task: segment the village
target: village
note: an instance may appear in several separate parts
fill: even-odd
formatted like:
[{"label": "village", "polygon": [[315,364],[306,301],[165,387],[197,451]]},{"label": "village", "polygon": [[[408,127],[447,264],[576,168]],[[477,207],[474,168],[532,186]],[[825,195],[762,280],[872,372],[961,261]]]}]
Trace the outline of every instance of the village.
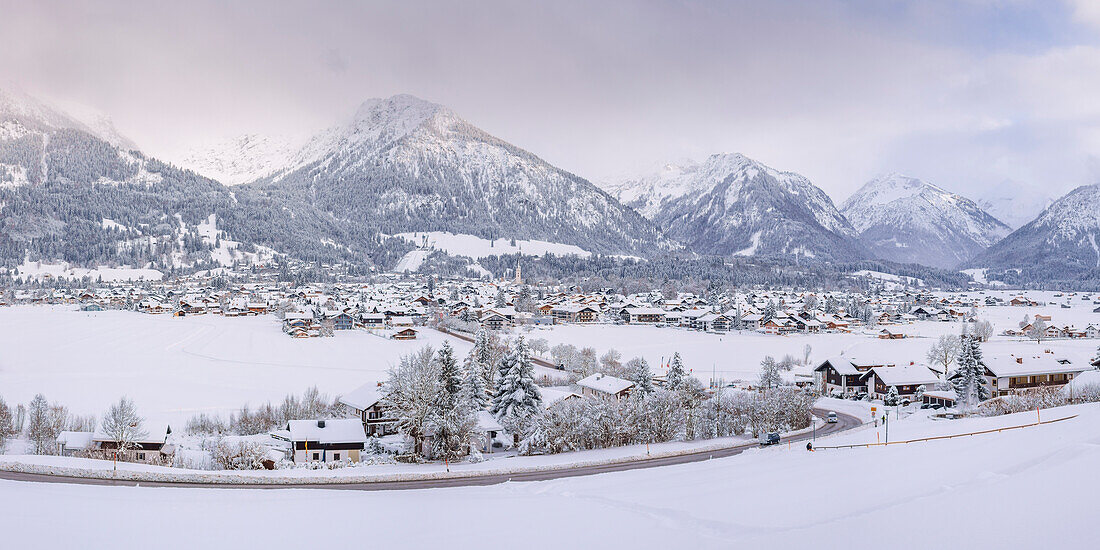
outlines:
[{"label": "village", "polygon": [[[214,407],[201,395],[175,393],[172,408],[209,411],[188,419],[167,411],[150,411],[139,440],[123,441],[84,421],[54,431],[46,443],[23,441],[32,454],[118,459],[141,463],[203,469],[275,468],[389,463],[514,456],[525,451],[516,430],[485,401],[474,408],[461,446],[441,454],[429,435],[413,433],[392,404],[391,385],[395,368],[422,351],[477,355],[492,347],[495,357],[484,368],[481,394],[491,397],[501,376],[491,373],[521,340],[530,384],[538,394],[538,419],[583,402],[631,402],[631,394],[670,393],[670,377],[685,377],[697,383],[695,402],[720,406],[733,395],[770,395],[785,387],[794,394],[902,409],[961,413],[953,377],[958,377],[961,333],[983,346],[982,402],[1091,384],[1096,378],[1100,301],[1085,293],[984,290],[945,292],[919,288],[877,288],[867,293],[752,289],[703,295],[663,290],[625,295],[608,290],[588,291],[524,281],[519,270],[512,280],[472,280],[390,275],[369,282],[295,285],[262,281],[215,285],[201,278],[182,278],[171,283],[110,283],[87,288],[21,288],[2,293],[0,319],[9,312],[50,310],[52,316],[81,315],[83,325],[111,315],[137,328],[146,317],[169,332],[173,323],[210,325],[202,319],[216,319],[219,334],[240,323],[264,335],[281,334],[286,343],[271,340],[281,358],[295,353],[293,341],[309,340],[309,358],[326,357],[326,342],[347,342],[325,365],[356,361],[384,349],[385,363],[322,385],[337,398],[306,396],[310,405],[279,415],[268,402],[263,422],[243,429],[262,407],[237,409],[225,402],[256,403],[253,396],[225,397]],[[807,408],[801,421],[732,427],[711,436],[761,437],[760,429],[803,429],[812,419]],[[236,353],[224,350],[219,358],[195,351],[179,368],[193,370],[198,357],[231,362]],[[302,380],[296,385],[271,389],[275,396],[311,385],[309,378],[288,373],[286,380]],[[587,448],[643,441],[630,437],[612,442],[587,442]],[[96,413],[75,403],[68,405],[85,416]],[[731,355],[727,343],[753,352]],[[655,357],[647,347],[659,341],[662,352]],[[667,439],[684,437],[682,422]],[[0,395],[17,403],[31,400],[17,395]],[[136,392],[127,395],[143,404],[149,400]],[[27,396],[47,391],[26,387]],[[26,409],[20,404],[20,422],[25,423]],[[625,404],[615,414],[628,415]],[[259,370],[241,376],[264,376]]]}]

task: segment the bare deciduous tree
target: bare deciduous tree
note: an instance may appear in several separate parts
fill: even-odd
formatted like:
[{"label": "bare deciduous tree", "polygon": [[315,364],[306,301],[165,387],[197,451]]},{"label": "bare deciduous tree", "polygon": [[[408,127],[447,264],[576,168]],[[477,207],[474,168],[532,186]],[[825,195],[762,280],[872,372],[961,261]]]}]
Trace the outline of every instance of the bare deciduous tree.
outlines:
[{"label": "bare deciduous tree", "polygon": [[132,400],[123,397],[115,404],[111,405],[104,416],[100,431],[113,445],[121,457],[125,456],[127,450],[135,449],[142,438],[148,436],[142,426],[144,420],[137,412]]}]

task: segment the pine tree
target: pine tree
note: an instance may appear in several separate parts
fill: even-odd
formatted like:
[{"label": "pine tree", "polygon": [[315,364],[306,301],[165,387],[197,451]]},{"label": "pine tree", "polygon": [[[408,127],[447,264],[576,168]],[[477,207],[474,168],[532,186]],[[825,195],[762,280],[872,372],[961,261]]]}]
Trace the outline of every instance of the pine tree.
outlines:
[{"label": "pine tree", "polygon": [[485,367],[478,363],[468,362],[464,371],[460,400],[460,405],[476,411],[485,409],[488,405],[490,401],[484,375]]},{"label": "pine tree", "polygon": [[491,411],[495,416],[515,438],[517,443],[527,431],[532,420],[542,408],[541,392],[534,382],[534,371],[526,343],[521,335],[502,363],[508,366],[508,372],[498,380]]},{"label": "pine tree", "polygon": [[884,404],[887,406],[896,406],[898,403],[899,394],[896,386],[891,386],[887,394],[884,399]]},{"label": "pine tree", "polygon": [[633,367],[631,374],[631,379],[635,384],[633,391],[639,393],[644,396],[653,393],[654,389],[651,370],[647,361],[643,358],[632,361]]},{"label": "pine tree", "polygon": [[962,339],[962,350],[958,359],[958,367],[952,383],[956,393],[957,403],[968,409],[976,400],[981,401],[989,398],[989,390],[984,383],[985,366],[983,362],[978,338],[967,336]]},{"label": "pine tree", "polygon": [[761,323],[762,324],[774,318],[776,314],[777,307],[774,301],[770,300],[766,306],[762,316]]},{"label": "pine tree", "polygon": [[444,408],[453,408],[458,402],[462,384],[462,373],[454,356],[453,349],[448,341],[444,341],[437,354],[436,360],[438,361],[441,380],[445,392],[444,399]]},{"label": "pine tree", "polygon": [[672,358],[670,367],[667,376],[667,388],[672,391],[676,391],[683,385],[686,374],[680,355],[677,351]]}]

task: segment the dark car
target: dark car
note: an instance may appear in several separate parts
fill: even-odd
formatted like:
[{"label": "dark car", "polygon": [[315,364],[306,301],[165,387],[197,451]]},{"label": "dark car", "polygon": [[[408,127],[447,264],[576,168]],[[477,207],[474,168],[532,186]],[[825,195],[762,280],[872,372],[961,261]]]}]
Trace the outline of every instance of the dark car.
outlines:
[{"label": "dark car", "polygon": [[780,435],[776,432],[772,432],[766,434],[761,438],[760,443],[761,446],[766,446],[778,444],[780,441]]}]

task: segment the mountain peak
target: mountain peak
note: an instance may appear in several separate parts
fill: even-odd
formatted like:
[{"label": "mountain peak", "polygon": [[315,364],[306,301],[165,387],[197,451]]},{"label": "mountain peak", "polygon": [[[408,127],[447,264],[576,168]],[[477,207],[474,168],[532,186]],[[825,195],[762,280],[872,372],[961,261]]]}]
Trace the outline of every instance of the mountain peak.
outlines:
[{"label": "mountain peak", "polygon": [[381,127],[388,128],[401,135],[406,135],[426,122],[440,116],[458,118],[450,110],[441,105],[424,100],[409,94],[399,94],[386,98],[374,98],[363,102],[357,110],[350,124],[352,128],[363,130],[369,130]]},{"label": "mountain peak", "polygon": [[843,203],[841,210],[855,229],[860,232],[860,239],[879,257],[893,261],[922,264],[948,268],[959,264],[1003,237],[1009,232],[1009,228],[977,206],[973,201],[914,177],[891,173],[869,181]]}]

